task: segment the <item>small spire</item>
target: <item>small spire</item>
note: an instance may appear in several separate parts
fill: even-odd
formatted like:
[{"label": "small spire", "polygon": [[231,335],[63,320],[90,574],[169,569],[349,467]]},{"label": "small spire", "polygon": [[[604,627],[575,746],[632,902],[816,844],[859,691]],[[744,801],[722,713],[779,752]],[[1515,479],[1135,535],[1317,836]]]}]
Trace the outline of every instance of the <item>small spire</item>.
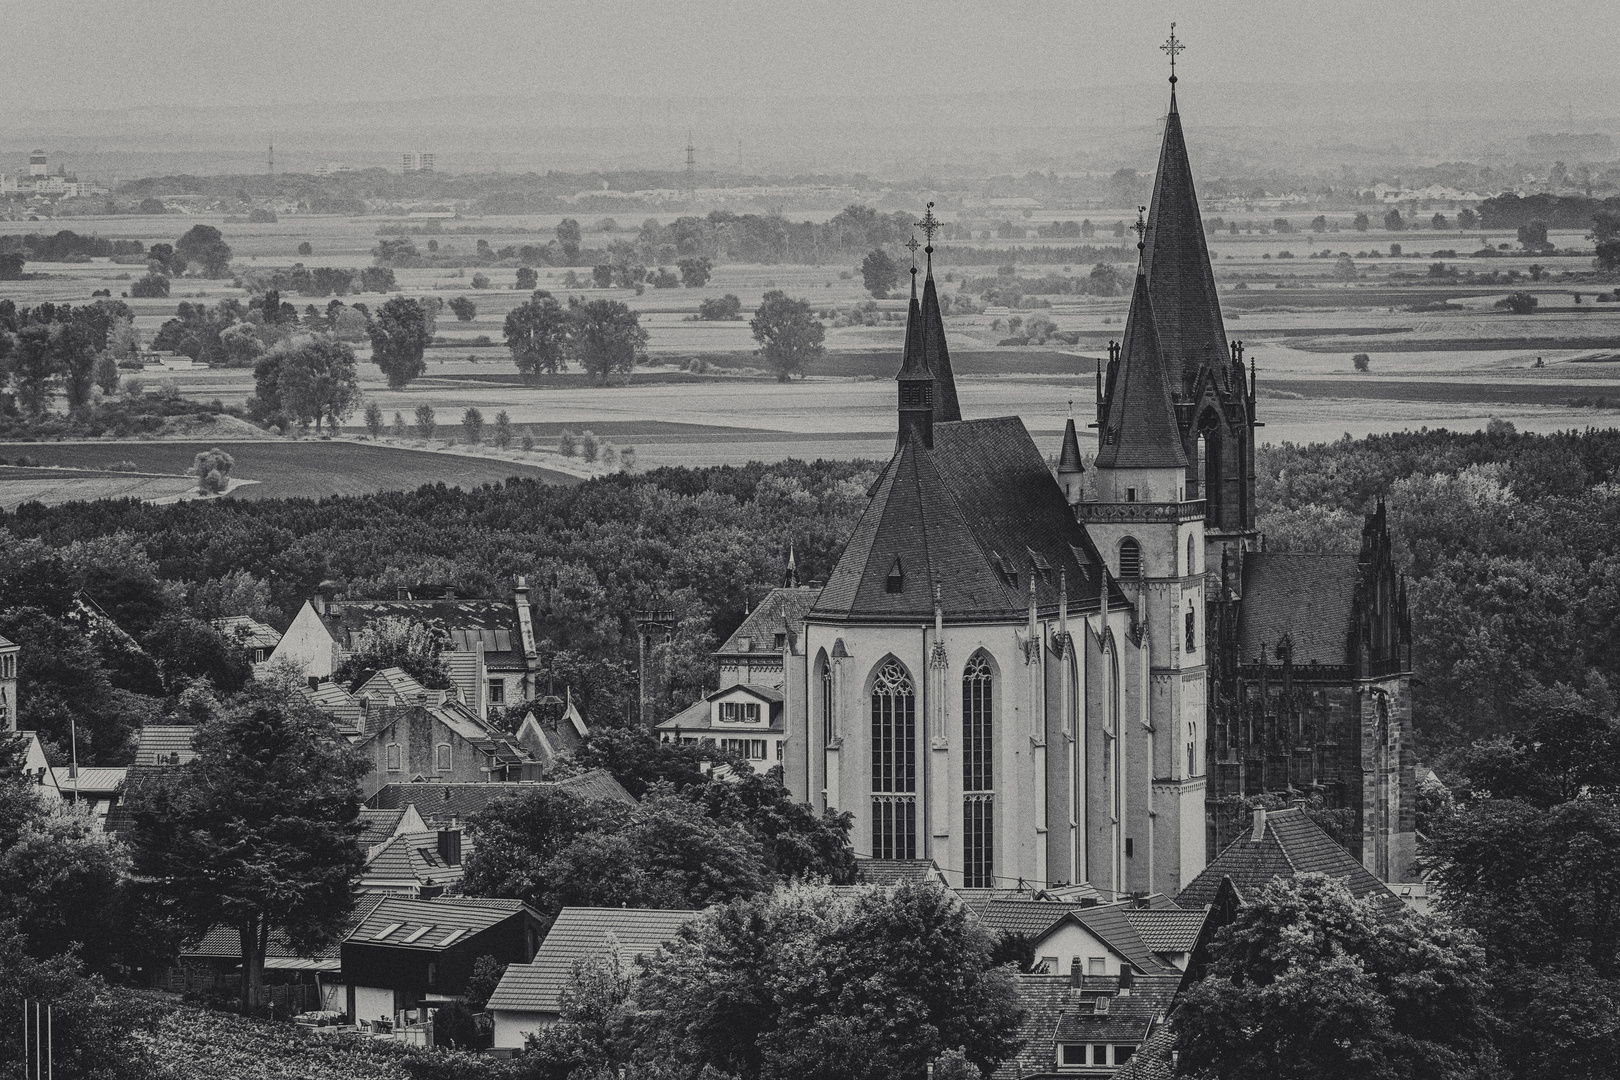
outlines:
[{"label": "small spire", "polygon": [[798,579],[796,559],[793,542],[791,539],[785,572],[785,588],[798,588]]},{"label": "small spire", "polygon": [[917,295],[917,288],[916,277],[918,270],[915,257],[917,248],[920,246],[914,234],[904,246],[911,251],[911,264],[909,272],[911,277],[911,298],[916,301]]}]

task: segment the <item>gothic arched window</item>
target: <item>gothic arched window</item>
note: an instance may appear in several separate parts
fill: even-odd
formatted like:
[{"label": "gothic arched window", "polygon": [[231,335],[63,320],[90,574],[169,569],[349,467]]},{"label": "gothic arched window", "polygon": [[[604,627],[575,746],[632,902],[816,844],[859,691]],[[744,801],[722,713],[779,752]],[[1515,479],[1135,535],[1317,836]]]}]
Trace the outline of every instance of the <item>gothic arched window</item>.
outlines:
[{"label": "gothic arched window", "polygon": [[964,670],[962,685],[963,771],[964,810],[963,857],[964,888],[993,887],[993,752],[994,718],[993,673],[983,652],[974,655]]},{"label": "gothic arched window", "polygon": [[818,674],[821,693],[821,717],[823,725],[824,745],[830,745],[836,736],[834,721],[834,696],[833,675],[830,662],[823,653],[818,662]]},{"label": "gothic arched window", "polygon": [[1198,571],[1196,545],[1196,536],[1190,533],[1187,540],[1186,571],[1188,576],[1195,575]]},{"label": "gothic arched window", "polygon": [[872,857],[888,859],[916,858],[916,729],[915,690],[910,676],[898,661],[890,658],[880,667],[874,679],[871,692],[872,752]]},{"label": "gothic arched window", "polygon": [[1123,580],[1136,580],[1142,576],[1142,561],[1140,543],[1133,538],[1127,537],[1120,542],[1119,551],[1119,562],[1120,570],[1119,577]]}]

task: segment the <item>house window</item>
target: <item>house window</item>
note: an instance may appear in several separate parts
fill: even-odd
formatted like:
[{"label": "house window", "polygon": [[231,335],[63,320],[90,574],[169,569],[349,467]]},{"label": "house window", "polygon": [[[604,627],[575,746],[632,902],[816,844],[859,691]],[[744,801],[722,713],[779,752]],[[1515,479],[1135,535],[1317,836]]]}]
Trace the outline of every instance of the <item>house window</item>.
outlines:
[{"label": "house window", "polygon": [[1087,975],[1101,976],[1106,974],[1106,961],[1104,957],[1089,957],[1087,960]]},{"label": "house window", "polygon": [[1105,1044],[1092,1044],[1092,1065],[1108,1065],[1108,1046]]},{"label": "house window", "polygon": [[505,679],[491,678],[488,682],[488,702],[493,705],[505,705]]},{"label": "house window", "polygon": [[962,687],[964,826],[964,888],[988,888],[993,886],[993,683],[992,673],[985,656],[980,652],[971,659],[964,673]]},{"label": "house window", "polygon": [[1185,652],[1191,653],[1196,651],[1196,618],[1194,610],[1190,608],[1185,614]]},{"label": "house window", "polygon": [[1061,1049],[1061,1064],[1067,1066],[1082,1066],[1086,1064],[1086,1044],[1062,1044]]},{"label": "house window", "polygon": [[1039,958],[1038,973],[1045,974],[1058,974],[1058,956],[1047,956]]},{"label": "house window", "polygon": [[1128,1062],[1134,1054],[1136,1047],[1133,1045],[1116,1045],[1113,1046],[1114,1060],[1114,1064],[1118,1065],[1122,1065]]},{"label": "house window", "polygon": [[389,744],[386,748],[386,769],[390,772],[398,772],[402,770],[402,762],[401,747],[397,744]]},{"label": "house window", "polygon": [[916,739],[915,692],[909,676],[897,660],[890,659],[880,668],[871,692],[872,748],[872,857],[891,859],[911,859],[916,857]]},{"label": "house window", "polygon": [[442,743],[437,745],[435,757],[435,767],[438,772],[445,773],[451,771],[451,745]]},{"label": "house window", "polygon": [[773,640],[773,648],[777,651],[781,651],[786,647],[787,641],[787,636],[785,632],[774,633]]},{"label": "house window", "polygon": [[776,761],[781,762],[784,760],[784,743],[778,740],[775,744],[775,757]]},{"label": "house window", "polygon": [[722,702],[720,706],[720,721],[730,723],[758,723],[760,716],[760,708],[758,704],[741,702]]},{"label": "house window", "polygon": [[1133,538],[1127,537],[1121,541],[1119,551],[1120,579],[1125,580],[1136,580],[1142,576],[1142,564],[1140,543]]}]

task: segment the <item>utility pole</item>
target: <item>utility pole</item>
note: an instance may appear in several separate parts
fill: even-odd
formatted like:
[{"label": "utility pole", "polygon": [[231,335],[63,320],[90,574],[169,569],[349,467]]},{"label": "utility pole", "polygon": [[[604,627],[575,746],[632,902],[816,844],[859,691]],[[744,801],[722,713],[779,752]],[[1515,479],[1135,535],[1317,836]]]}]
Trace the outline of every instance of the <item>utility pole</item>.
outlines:
[{"label": "utility pole", "polygon": [[674,612],[668,609],[644,609],[636,611],[634,616],[638,634],[639,697],[638,716],[643,725],[651,722],[651,701],[649,692],[648,665],[651,644],[655,635],[667,641],[674,627]]}]

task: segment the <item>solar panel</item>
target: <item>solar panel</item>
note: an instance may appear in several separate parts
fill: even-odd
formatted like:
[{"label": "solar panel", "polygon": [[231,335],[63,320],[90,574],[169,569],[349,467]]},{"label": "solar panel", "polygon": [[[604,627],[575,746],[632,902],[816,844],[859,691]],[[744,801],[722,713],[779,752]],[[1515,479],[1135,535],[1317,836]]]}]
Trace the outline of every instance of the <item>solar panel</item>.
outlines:
[{"label": "solar panel", "polygon": [[409,935],[402,939],[402,943],[409,944],[414,943],[431,931],[434,927],[434,924],[427,924],[409,933]]},{"label": "solar panel", "polygon": [[382,930],[373,936],[372,941],[379,941],[385,939],[395,932],[402,928],[404,924],[399,922],[395,922],[390,924]]}]

